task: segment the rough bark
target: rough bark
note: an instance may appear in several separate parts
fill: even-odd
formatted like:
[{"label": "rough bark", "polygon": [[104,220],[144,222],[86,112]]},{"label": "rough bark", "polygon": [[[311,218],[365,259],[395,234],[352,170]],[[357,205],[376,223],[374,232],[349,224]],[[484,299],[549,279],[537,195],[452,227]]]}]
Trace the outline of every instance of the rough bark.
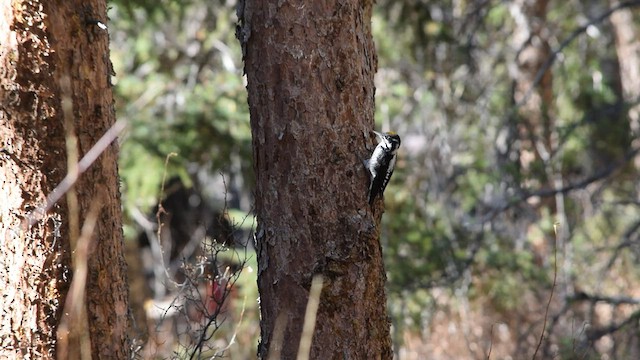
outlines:
[{"label": "rough bark", "polygon": [[369,133],[373,127],[376,57],[371,34],[371,1],[319,1],[248,1],[239,9],[240,25],[237,33],[245,50],[256,179],[256,209],[258,224],[256,235],[261,315],[261,339],[258,356],[291,359],[297,354],[310,287],[314,275],[323,275],[324,281],[310,355],[311,359],[388,359],[392,357],[384,287],[385,276],[377,230],[381,214],[371,210],[367,203],[368,178],[361,161],[368,153],[367,146],[374,146]]},{"label": "rough bark", "polygon": [[[111,145],[81,178],[69,195],[43,215],[36,211],[46,203],[46,198],[68,173],[68,159],[81,158],[115,121],[110,78],[111,69],[108,47],[108,34],[91,20],[106,22],[106,1],[75,1],[3,1],[0,8],[0,138],[2,150],[0,165],[0,233],[4,249],[0,256],[0,280],[4,287],[0,305],[4,310],[0,318],[0,358],[49,358],[60,357],[127,358],[129,354],[127,292],[116,159],[118,147]],[[83,227],[93,215],[95,220],[92,235],[88,236],[88,268],[86,272],[86,292],[80,297],[66,297],[73,279],[79,279],[78,269],[87,259],[72,259],[72,250],[82,253],[76,243]],[[69,311],[69,332],[58,329],[64,309]],[[75,318],[73,308],[81,309],[86,318]],[[92,204],[99,204],[90,215]],[[81,295],[85,284],[80,283]],[[70,100],[63,106],[64,99]]]}]

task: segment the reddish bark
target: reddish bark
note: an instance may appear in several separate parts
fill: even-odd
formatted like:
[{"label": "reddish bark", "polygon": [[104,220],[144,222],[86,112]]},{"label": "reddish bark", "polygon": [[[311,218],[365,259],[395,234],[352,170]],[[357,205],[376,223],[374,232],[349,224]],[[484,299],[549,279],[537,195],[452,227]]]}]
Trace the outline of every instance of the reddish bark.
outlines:
[{"label": "reddish bark", "polygon": [[[91,355],[95,358],[127,358],[130,352],[128,340],[128,307],[117,164],[117,147],[113,143],[80,179],[73,191],[76,195],[59,202],[30,228],[29,222],[67,173],[67,154],[76,151],[81,158],[115,121],[110,80],[111,69],[108,47],[108,33],[98,28],[90,20],[106,21],[106,3],[99,0],[75,1],[14,1],[0,5],[0,66],[3,70],[0,74],[0,136],[3,153],[0,164],[1,198],[8,200],[0,203],[0,232],[6,247],[0,258],[0,278],[5,287],[0,305],[7,310],[0,321],[0,358],[75,356],[80,337],[89,337]],[[78,305],[86,310],[88,332],[57,333],[68,290],[76,269],[71,263],[71,253],[80,230],[89,216],[89,208],[96,203],[100,205],[90,243],[85,300]],[[70,99],[65,115],[63,99]],[[70,345],[56,354],[63,342]],[[75,207],[77,216],[69,214]],[[70,222],[75,217],[79,222]]]},{"label": "reddish bark", "polygon": [[296,358],[312,277],[317,274],[323,275],[324,283],[311,350],[311,359],[348,358],[387,359],[392,358],[384,288],[385,276],[377,229],[381,215],[374,216],[367,203],[368,178],[361,162],[368,154],[365,144],[374,145],[368,133],[373,127],[376,58],[371,33],[371,1],[251,1],[241,11],[240,41],[245,46],[256,180],[257,243],[262,337],[259,350],[259,357],[278,354],[284,359]]}]

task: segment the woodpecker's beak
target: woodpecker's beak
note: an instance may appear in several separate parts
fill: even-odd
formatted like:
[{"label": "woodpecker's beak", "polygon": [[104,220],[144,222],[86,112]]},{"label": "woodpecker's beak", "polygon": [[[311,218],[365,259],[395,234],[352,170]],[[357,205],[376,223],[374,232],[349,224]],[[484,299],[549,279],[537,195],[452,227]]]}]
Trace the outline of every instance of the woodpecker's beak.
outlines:
[{"label": "woodpecker's beak", "polygon": [[376,131],[374,130],[371,131],[376,134],[380,139],[384,138],[384,134]]}]

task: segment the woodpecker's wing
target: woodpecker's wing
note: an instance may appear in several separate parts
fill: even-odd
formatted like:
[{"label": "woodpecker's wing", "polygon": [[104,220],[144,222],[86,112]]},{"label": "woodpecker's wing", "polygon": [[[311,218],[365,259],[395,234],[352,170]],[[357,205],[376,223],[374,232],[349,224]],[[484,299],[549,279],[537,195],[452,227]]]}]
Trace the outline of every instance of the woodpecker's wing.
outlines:
[{"label": "woodpecker's wing", "polygon": [[383,193],[390,179],[394,169],[396,160],[396,155],[392,153],[385,153],[383,156],[383,160],[379,163],[383,165],[376,169],[376,174],[385,176],[375,176],[372,178],[369,190],[369,203],[372,204],[374,200],[378,195]]}]

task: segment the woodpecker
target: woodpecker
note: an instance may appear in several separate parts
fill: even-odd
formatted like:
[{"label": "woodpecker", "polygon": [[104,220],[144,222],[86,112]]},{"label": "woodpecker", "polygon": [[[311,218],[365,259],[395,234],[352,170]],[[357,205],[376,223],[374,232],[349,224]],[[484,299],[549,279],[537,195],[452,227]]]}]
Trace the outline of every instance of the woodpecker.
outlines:
[{"label": "woodpecker", "polygon": [[400,137],[394,132],[381,133],[373,131],[380,140],[373,152],[371,158],[365,161],[365,165],[370,173],[371,181],[368,194],[369,204],[373,204],[377,195],[382,195],[393,173],[397,157],[397,151],[401,143]]}]

